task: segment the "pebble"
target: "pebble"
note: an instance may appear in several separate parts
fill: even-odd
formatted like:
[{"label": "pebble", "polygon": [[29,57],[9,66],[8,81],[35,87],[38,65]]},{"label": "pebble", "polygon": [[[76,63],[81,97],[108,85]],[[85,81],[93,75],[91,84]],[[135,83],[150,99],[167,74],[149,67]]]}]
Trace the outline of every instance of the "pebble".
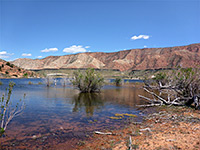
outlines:
[{"label": "pebble", "polygon": [[35,135],[33,135],[32,138],[35,139],[38,137]]}]

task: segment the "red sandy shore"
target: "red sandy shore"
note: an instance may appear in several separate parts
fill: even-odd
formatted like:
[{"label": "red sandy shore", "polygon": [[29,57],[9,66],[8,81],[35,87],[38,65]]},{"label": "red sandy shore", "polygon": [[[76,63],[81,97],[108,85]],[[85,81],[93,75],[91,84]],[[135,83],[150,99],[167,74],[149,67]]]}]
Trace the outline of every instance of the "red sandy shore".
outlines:
[{"label": "red sandy shore", "polygon": [[[93,137],[86,141],[82,142],[82,146],[77,147],[76,149],[83,150],[126,150],[132,148],[132,149],[151,150],[173,150],[177,149],[186,150],[200,150],[200,111],[189,108],[181,107],[170,107],[172,108],[165,107],[157,108],[157,113],[150,114],[146,117],[145,121],[141,124],[132,123],[123,129],[111,131],[114,134],[110,135],[103,135],[95,134]],[[130,137],[131,139],[131,145],[130,142]],[[107,130],[103,132],[108,132]]]}]

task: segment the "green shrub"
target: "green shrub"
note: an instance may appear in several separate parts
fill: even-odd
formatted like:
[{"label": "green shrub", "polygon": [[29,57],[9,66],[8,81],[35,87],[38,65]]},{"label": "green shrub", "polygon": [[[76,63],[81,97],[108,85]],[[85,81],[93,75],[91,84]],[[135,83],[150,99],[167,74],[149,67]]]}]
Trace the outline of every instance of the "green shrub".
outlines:
[{"label": "green shrub", "polygon": [[15,66],[9,62],[7,62],[6,65],[11,67],[12,68]]},{"label": "green shrub", "polygon": [[19,73],[21,70],[19,67],[18,69]]},{"label": "green shrub", "polygon": [[13,75],[13,76],[18,77],[18,75],[14,74]]},{"label": "green shrub", "polygon": [[23,77],[26,78],[28,77],[28,73],[24,73]]},{"label": "green shrub", "polygon": [[82,72],[80,70],[76,71],[72,74],[74,74],[74,80],[72,82],[73,85],[77,88],[83,93],[86,93],[99,92],[102,87],[104,83],[104,78],[98,73],[96,73],[94,69],[87,69],[86,71]]},{"label": "green shrub", "polygon": [[7,74],[9,74],[9,72],[7,71],[4,72]]},{"label": "green shrub", "polygon": [[8,62],[5,64],[8,66],[12,65]]},{"label": "green shrub", "polygon": [[15,66],[12,64],[10,64],[10,67],[13,68]]},{"label": "green shrub", "polygon": [[116,86],[120,86],[122,83],[122,78],[120,77],[116,77],[116,80],[115,78],[114,82]]},{"label": "green shrub", "polygon": [[4,66],[4,64],[2,64],[2,69]]}]

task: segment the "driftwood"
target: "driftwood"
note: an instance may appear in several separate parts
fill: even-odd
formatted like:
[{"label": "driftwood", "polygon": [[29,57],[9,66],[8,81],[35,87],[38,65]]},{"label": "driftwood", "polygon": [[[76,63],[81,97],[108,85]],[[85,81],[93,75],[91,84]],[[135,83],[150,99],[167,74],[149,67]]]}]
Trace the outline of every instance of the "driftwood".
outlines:
[{"label": "driftwood", "polygon": [[104,135],[112,135],[112,133],[110,132],[105,132],[107,133],[104,132],[96,131],[93,133]]},{"label": "driftwood", "polygon": [[167,105],[172,106],[170,105],[181,106],[185,106],[183,105],[191,106],[193,102],[196,109],[200,109],[200,70],[196,69],[189,68],[187,69],[181,69],[176,71],[178,72],[172,72],[167,75],[165,73],[164,75],[160,73],[155,78],[155,79],[145,81],[145,85],[143,88],[152,98],[147,97],[142,95],[138,95],[139,97],[148,101],[148,104],[144,105],[140,105],[138,106],[145,107]]},{"label": "driftwood", "polygon": [[129,150],[132,150],[132,139],[130,135],[129,140]]},{"label": "driftwood", "polygon": [[150,128],[147,128],[143,129],[138,130],[140,131],[147,131],[152,132]]}]

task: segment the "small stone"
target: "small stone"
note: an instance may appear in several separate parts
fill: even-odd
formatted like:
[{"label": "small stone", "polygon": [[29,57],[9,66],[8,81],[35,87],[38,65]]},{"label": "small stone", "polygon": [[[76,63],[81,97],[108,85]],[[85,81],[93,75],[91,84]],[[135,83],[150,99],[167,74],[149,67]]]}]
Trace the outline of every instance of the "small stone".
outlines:
[{"label": "small stone", "polygon": [[35,135],[33,135],[32,138],[35,139],[38,137]]},{"label": "small stone", "polygon": [[176,139],[167,139],[164,141],[171,142],[176,141]]}]

